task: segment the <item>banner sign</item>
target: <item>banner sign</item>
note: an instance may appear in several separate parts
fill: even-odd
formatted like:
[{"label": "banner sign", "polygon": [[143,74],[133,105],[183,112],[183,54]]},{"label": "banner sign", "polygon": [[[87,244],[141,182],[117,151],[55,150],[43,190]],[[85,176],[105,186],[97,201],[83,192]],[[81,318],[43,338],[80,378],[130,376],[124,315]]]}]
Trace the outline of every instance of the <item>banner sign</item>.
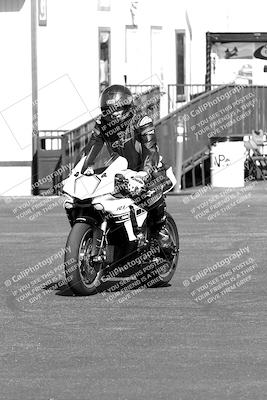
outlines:
[{"label": "banner sign", "polygon": [[212,44],[211,52],[217,54],[218,58],[223,59],[249,59],[256,58],[260,59],[267,60],[267,43],[245,42],[229,42],[223,43],[217,42]]}]

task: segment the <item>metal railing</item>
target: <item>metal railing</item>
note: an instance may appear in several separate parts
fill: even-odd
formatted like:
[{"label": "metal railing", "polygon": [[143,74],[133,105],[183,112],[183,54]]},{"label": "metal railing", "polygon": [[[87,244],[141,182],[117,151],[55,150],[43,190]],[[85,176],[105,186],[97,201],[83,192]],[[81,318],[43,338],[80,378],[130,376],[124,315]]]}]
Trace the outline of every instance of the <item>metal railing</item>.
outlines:
[{"label": "metal railing", "polygon": [[39,142],[38,146],[38,150],[57,150],[61,149],[61,138],[63,134],[67,132],[67,130],[39,130],[38,133],[38,142]]},{"label": "metal railing", "polygon": [[[178,131],[182,132],[182,168],[181,175],[185,174],[190,168],[194,169],[197,163],[201,164],[201,160],[204,160],[208,153],[211,141],[215,141],[222,140],[228,137],[242,137],[248,135],[254,130],[260,130],[267,131],[267,86],[218,85],[215,89],[198,95],[191,101],[182,105],[164,118],[157,122],[156,129],[161,153],[166,161],[178,170],[177,163]],[[201,156],[196,158],[196,154]]]},{"label": "metal railing", "polygon": [[199,84],[168,84],[168,114],[174,111],[178,108],[189,102],[197,97],[202,94],[208,91],[213,90],[220,86],[225,86],[223,85],[219,85],[215,84],[211,85]]},{"label": "metal railing", "polygon": [[46,177],[54,173],[58,168],[59,163],[59,159],[61,159],[62,143],[62,135],[68,131],[65,130],[39,130],[37,138],[37,151],[35,156],[33,159],[33,163],[35,172],[34,179],[33,183],[37,183],[33,190],[33,194],[45,194],[50,195],[55,193],[50,179],[46,179]]},{"label": "metal railing", "polygon": [[147,93],[152,91],[153,89],[157,89],[160,87],[157,85],[147,85],[141,84],[137,85],[129,84],[130,85],[125,85],[129,88],[133,95],[139,95],[143,93]]}]

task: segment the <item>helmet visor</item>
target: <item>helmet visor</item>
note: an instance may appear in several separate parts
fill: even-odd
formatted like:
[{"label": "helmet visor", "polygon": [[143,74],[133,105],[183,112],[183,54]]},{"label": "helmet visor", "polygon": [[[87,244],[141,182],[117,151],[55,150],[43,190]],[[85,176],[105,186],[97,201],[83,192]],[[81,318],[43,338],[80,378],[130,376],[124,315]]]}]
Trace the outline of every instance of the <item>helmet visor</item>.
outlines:
[{"label": "helmet visor", "polygon": [[103,118],[108,121],[115,120],[116,120],[120,121],[125,119],[129,114],[129,112],[131,108],[130,106],[113,106],[111,107],[105,107],[101,108]]}]

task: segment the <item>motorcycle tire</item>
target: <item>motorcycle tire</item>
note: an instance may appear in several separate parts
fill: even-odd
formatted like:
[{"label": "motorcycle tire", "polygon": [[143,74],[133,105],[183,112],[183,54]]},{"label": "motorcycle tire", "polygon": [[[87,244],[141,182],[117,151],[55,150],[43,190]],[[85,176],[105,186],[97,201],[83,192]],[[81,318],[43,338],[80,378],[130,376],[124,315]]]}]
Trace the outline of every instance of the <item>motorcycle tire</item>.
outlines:
[{"label": "motorcycle tire", "polygon": [[66,248],[71,250],[65,252],[65,273],[68,284],[73,293],[79,295],[91,295],[96,294],[101,283],[101,278],[103,273],[100,267],[100,264],[89,262],[90,254],[92,250],[93,227],[86,223],[79,223],[74,224],[67,239]]},{"label": "motorcycle tire", "polygon": [[178,265],[179,253],[179,236],[177,227],[175,222],[172,216],[167,212],[166,215],[166,226],[172,239],[175,246],[177,252],[170,263],[170,267],[165,271],[160,272],[157,274],[158,280],[158,282],[151,287],[163,287],[168,285],[168,284],[171,280],[175,272]]}]

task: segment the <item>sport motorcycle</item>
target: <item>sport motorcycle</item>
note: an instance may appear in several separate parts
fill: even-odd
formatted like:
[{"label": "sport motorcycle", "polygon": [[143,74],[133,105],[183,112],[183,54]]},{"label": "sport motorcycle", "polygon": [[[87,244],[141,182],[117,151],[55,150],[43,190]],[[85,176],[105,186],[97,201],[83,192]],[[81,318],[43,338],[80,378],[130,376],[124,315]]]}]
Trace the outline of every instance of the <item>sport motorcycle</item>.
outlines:
[{"label": "sport motorcycle", "polygon": [[[153,234],[152,228],[153,224],[149,216],[149,209],[160,199],[164,187],[160,179],[154,179],[154,182],[144,186],[140,179],[140,174],[128,168],[128,161],[104,145],[91,167],[85,170],[85,163],[86,157],[82,157],[72,171],[69,177],[63,181],[63,192],[66,198],[64,204],[71,226],[66,245],[65,260],[64,260],[66,280],[73,293],[80,295],[91,295],[104,290],[115,282],[131,282],[131,287],[138,288],[133,283],[139,281],[141,286],[148,287],[166,286],[172,278],[177,267],[179,254],[179,237],[176,223],[170,214],[166,212],[166,225],[172,244],[168,249],[162,249]],[[173,187],[176,182],[170,167],[165,173],[172,185],[163,191],[164,195]]]}]

